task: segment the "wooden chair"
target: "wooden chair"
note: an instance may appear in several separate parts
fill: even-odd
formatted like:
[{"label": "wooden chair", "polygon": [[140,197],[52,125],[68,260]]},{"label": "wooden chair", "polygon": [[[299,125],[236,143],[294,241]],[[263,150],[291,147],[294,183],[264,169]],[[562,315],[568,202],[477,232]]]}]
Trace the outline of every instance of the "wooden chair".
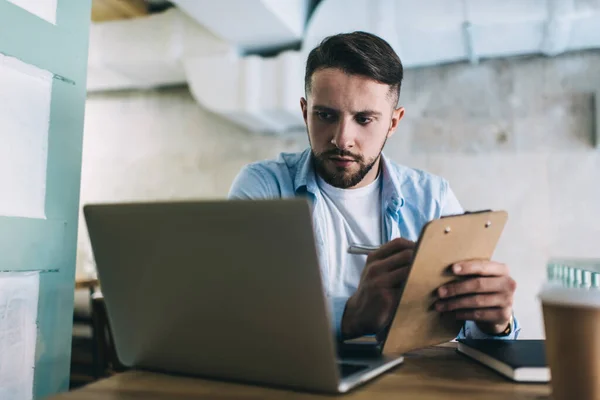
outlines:
[{"label": "wooden chair", "polygon": [[70,388],[74,389],[128,369],[118,359],[103,297],[97,280],[78,280],[76,284],[73,323]]},{"label": "wooden chair", "polygon": [[92,314],[91,296],[93,288],[94,281],[85,279],[87,280],[77,280],[75,285],[74,298],[73,323],[71,351],[70,380],[70,389],[81,387],[98,379],[95,372],[96,368],[96,354],[93,339]]},{"label": "wooden chair", "polygon": [[99,287],[92,295],[92,322],[95,352],[97,356],[95,363],[96,369],[96,375],[99,377],[105,377],[128,370],[128,368],[122,364],[118,358],[108,317],[103,295]]}]

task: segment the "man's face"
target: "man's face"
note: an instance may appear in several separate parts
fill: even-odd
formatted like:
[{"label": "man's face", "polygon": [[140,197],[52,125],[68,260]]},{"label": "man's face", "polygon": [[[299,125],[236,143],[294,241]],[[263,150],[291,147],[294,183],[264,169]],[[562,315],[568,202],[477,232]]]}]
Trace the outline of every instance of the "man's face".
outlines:
[{"label": "man's face", "polygon": [[404,113],[404,108],[395,108],[389,85],[383,84],[363,76],[347,74],[339,69],[327,68],[315,72],[312,76],[311,90],[307,99],[301,98],[301,105],[317,172],[327,183],[340,188],[353,188],[367,185],[376,178],[379,166],[381,152],[388,137],[392,135]]}]

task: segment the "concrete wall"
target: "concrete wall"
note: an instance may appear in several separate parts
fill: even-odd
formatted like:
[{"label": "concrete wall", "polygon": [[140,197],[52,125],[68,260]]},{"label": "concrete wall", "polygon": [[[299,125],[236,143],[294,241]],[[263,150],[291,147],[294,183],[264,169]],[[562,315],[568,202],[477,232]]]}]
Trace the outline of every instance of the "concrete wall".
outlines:
[{"label": "concrete wall", "polygon": [[[388,143],[385,153],[397,161],[447,177],[466,209],[495,208],[509,211],[509,222],[495,258],[508,264],[517,282],[516,313],[523,326],[522,338],[543,337],[542,319],[536,294],[544,278],[547,258],[554,256],[600,257],[600,151],[594,148],[594,91],[600,88],[600,52],[588,52],[553,58],[534,58],[488,61],[477,66],[457,65],[407,71],[401,101],[408,111],[395,136]],[[276,156],[280,151],[299,151],[308,145],[305,136],[269,137],[252,135],[198,107],[184,87],[146,92],[115,93],[89,96],[84,146],[82,202],[147,199],[210,198],[225,196],[233,178],[243,165],[252,161]],[[79,257],[79,272],[86,273],[93,269],[86,233],[82,223]]]}]

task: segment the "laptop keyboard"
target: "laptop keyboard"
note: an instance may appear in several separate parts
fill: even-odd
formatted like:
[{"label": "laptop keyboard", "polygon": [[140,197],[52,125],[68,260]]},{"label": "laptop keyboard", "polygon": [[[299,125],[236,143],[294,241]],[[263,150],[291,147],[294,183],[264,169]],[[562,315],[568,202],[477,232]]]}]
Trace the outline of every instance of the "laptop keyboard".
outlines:
[{"label": "laptop keyboard", "polygon": [[341,378],[345,378],[351,375],[366,369],[369,368],[365,365],[357,364],[342,363],[338,363],[338,367],[340,372]]}]

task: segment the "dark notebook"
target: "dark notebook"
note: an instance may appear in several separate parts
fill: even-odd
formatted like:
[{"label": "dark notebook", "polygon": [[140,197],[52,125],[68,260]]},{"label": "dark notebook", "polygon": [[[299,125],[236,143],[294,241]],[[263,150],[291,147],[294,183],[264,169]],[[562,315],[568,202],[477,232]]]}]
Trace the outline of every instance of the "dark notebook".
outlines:
[{"label": "dark notebook", "polygon": [[458,339],[458,352],[474,359],[514,381],[523,382],[550,382],[550,370],[546,361],[544,340],[512,340]]}]

